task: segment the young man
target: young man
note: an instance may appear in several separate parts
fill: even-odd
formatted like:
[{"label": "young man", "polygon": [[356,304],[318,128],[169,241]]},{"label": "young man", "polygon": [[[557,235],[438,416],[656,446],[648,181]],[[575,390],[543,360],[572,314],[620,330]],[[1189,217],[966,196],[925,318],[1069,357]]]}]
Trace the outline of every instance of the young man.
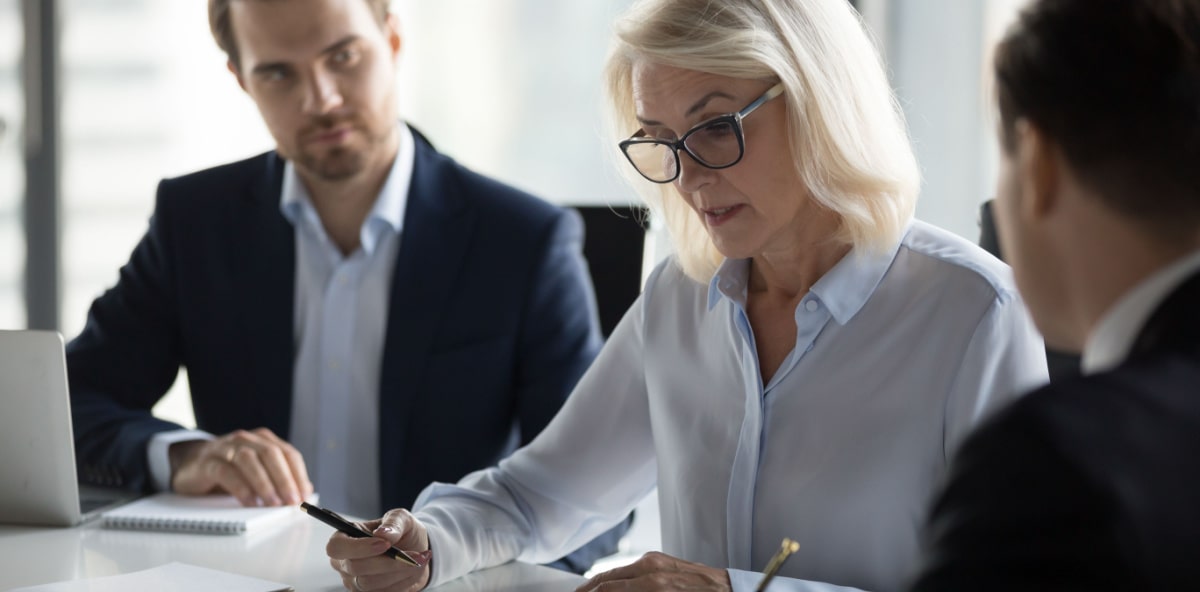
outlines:
[{"label": "young man", "polygon": [[1200,0],[1038,0],[1028,7],[996,52],[995,72],[1000,106],[1003,167],[996,207],[1001,241],[1020,289],[1048,343],[1083,352],[1083,378],[1055,383],[1023,399],[966,443],[957,458],[950,482],[933,510],[928,562],[915,590],[1200,590],[1200,475],[1195,466],[1200,453]]},{"label": "young man", "polygon": [[[210,26],[239,85],[253,99],[278,146],[274,152],[161,183],[151,227],[120,274],[119,284],[94,302],[85,330],[67,349],[80,473],[110,484],[191,494],[226,491],[247,504],[293,504],[317,487],[323,504],[352,515],[374,516],[389,508],[409,505],[430,481],[456,481],[467,473],[494,464],[516,445],[528,442],[548,423],[600,348],[594,300],[581,252],[582,228],[577,216],[465,169],[435,151],[423,136],[398,121],[395,72],[402,38],[385,0],[209,0]],[[165,393],[181,366],[187,367],[200,434],[152,417],[150,409]],[[585,569],[593,556],[615,550],[616,532],[581,555],[573,567]]]}]

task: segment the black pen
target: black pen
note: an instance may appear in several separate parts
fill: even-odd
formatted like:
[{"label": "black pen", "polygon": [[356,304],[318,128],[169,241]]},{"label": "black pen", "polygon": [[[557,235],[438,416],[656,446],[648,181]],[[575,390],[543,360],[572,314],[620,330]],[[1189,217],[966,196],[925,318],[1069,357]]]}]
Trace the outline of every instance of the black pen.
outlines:
[{"label": "black pen", "polygon": [[[311,516],[347,535],[356,538],[372,538],[372,534],[359,526],[343,518],[335,512],[312,505],[303,501],[300,506],[302,510]],[[426,562],[420,560],[409,552],[390,546],[384,554],[415,567],[424,567]]]}]

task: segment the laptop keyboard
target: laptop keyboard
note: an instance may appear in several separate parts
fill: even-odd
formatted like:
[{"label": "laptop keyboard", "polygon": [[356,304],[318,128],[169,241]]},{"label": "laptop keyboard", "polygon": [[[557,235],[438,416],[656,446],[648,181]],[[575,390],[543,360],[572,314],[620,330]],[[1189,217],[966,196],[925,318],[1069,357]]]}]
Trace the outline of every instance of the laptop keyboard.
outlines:
[{"label": "laptop keyboard", "polygon": [[85,497],[80,499],[80,505],[81,513],[86,514],[90,513],[105,506],[110,504],[114,501],[112,498],[90,497]]}]

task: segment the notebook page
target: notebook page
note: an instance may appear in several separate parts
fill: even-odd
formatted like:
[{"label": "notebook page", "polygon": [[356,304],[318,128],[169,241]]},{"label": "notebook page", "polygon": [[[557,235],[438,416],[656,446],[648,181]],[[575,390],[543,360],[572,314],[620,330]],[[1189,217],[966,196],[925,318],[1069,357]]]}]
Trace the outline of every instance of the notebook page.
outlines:
[{"label": "notebook page", "polygon": [[110,528],[205,534],[242,534],[274,522],[282,521],[300,514],[296,506],[264,507],[242,507],[236,498],[227,495],[209,496],[185,496],[164,492],[144,498],[105,513],[102,519],[103,526]]},{"label": "notebook page", "polygon": [[181,563],[173,562],[154,568],[126,574],[27,587],[15,589],[9,592],[127,592],[133,590],[169,590],[175,592],[284,592],[293,590],[289,585]]}]

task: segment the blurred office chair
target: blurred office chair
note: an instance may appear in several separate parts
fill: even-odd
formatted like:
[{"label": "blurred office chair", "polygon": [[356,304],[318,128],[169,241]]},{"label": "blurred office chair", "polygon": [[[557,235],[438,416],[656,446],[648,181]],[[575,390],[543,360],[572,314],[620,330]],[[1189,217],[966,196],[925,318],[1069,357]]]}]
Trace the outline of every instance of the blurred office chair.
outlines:
[{"label": "blurred office chair", "polygon": [[[1046,349],[1049,375],[1051,382],[1075,376],[1080,375],[1080,355],[1076,353],[1060,351],[1047,347]],[[989,199],[982,204],[980,210],[980,234],[979,245],[997,258],[1004,260],[992,210],[992,200]]]},{"label": "blurred office chair", "polygon": [[[641,292],[643,259],[647,230],[645,223],[648,217],[648,210],[641,206],[619,206],[598,205],[594,206],[574,206],[583,219],[585,230],[583,250],[596,295],[602,334],[606,339]],[[565,558],[549,566],[582,574],[601,557],[592,555]],[[602,535],[614,551],[618,548],[617,538],[621,537],[636,518],[636,510],[627,516],[624,523],[626,528],[611,530]]]},{"label": "blurred office chair", "polygon": [[583,251],[595,289],[602,333],[606,339],[641,292],[642,282],[643,253],[645,248],[647,211],[643,206],[618,206],[599,205],[574,207],[582,216],[585,228],[585,238]]}]

